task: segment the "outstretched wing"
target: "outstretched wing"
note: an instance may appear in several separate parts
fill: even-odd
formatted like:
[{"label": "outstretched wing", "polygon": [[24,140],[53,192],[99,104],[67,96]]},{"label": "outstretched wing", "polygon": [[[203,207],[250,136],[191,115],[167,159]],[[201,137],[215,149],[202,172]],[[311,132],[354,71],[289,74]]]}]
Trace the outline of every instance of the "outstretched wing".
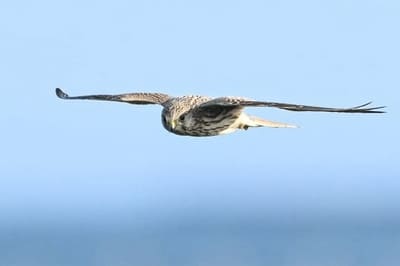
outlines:
[{"label": "outstretched wing", "polygon": [[218,107],[223,107],[227,108],[252,106],[257,107],[272,107],[292,111],[300,111],[323,112],[328,112],[351,113],[386,113],[382,110],[386,106],[370,107],[371,102],[366,103],[358,106],[347,108],[335,108],[315,106],[304,105],[283,103],[271,102],[257,101],[244,98],[234,97],[220,97],[209,101],[202,104],[197,107],[202,110],[212,109]]},{"label": "outstretched wing", "polygon": [[94,95],[74,96],[70,96],[64,92],[60,88],[56,88],[55,92],[58,97],[62,99],[66,99],[70,100],[79,99],[93,100],[110,101],[123,102],[133,104],[158,104],[162,105],[171,98],[169,95],[160,93],[132,93],[112,95]]}]

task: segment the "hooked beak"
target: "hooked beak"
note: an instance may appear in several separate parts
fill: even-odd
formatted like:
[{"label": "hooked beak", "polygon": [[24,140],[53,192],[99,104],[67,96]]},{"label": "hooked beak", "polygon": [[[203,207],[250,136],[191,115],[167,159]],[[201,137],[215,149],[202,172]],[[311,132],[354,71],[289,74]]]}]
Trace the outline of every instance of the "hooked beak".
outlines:
[{"label": "hooked beak", "polygon": [[170,124],[171,129],[175,129],[176,125],[176,120],[172,120],[171,119]]}]

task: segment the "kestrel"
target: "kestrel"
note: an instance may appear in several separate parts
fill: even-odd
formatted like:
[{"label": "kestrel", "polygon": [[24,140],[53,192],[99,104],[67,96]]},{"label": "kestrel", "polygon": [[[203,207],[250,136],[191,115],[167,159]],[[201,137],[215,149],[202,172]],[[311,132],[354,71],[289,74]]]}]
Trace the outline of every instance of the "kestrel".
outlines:
[{"label": "kestrel", "polygon": [[370,107],[371,102],[359,106],[348,108],[333,108],[283,103],[258,101],[240,97],[226,97],[212,98],[204,96],[196,96],[192,95],[188,96],[174,97],[161,93],[132,93],[112,95],[93,95],[75,96],[71,97],[60,89],[56,87],[56,94],[59,98],[68,100],[79,99],[111,101],[122,102],[133,104],[160,104],[163,108],[161,116],[163,125],[165,129],[174,134],[200,137],[203,136],[213,136],[231,133],[239,129],[246,130],[251,127],[295,128],[296,126],[284,123],[271,121],[248,115],[242,111],[246,107],[272,107],[292,111],[330,112],[349,113],[385,113],[382,110],[385,106]]}]

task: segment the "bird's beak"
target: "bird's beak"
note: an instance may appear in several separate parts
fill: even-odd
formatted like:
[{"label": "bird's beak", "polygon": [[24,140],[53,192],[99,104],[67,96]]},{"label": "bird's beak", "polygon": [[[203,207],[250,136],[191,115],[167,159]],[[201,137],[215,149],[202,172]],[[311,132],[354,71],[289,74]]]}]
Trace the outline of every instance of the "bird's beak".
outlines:
[{"label": "bird's beak", "polygon": [[171,119],[170,124],[171,129],[175,129],[176,125],[176,120],[172,120]]}]

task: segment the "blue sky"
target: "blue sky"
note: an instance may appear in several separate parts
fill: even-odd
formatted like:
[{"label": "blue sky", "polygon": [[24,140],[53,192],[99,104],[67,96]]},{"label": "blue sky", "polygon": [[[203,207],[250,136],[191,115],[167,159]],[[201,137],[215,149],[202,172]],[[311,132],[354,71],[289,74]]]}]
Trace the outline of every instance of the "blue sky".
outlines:
[{"label": "blue sky", "polygon": [[[399,19],[400,6],[397,1],[340,1],[18,1],[11,1],[0,4],[0,43],[2,83],[0,174],[0,209],[4,223],[28,220],[48,221],[83,220],[111,217],[144,217],[220,213],[260,216],[287,214],[301,216],[305,213],[325,215],[391,216],[398,209],[400,181],[398,136],[400,132],[398,122],[400,55]],[[215,138],[191,138],[172,135],[161,127],[160,107],[84,101],[65,102],[54,96],[54,87],[61,87],[72,95],[145,91],[159,91],[173,95],[196,94],[214,96],[233,95],[265,100],[343,107],[355,105],[371,100],[377,105],[386,105],[388,113],[383,115],[363,115],[298,113],[253,107],[246,112],[273,120],[297,124],[300,129],[255,129]]]}]

